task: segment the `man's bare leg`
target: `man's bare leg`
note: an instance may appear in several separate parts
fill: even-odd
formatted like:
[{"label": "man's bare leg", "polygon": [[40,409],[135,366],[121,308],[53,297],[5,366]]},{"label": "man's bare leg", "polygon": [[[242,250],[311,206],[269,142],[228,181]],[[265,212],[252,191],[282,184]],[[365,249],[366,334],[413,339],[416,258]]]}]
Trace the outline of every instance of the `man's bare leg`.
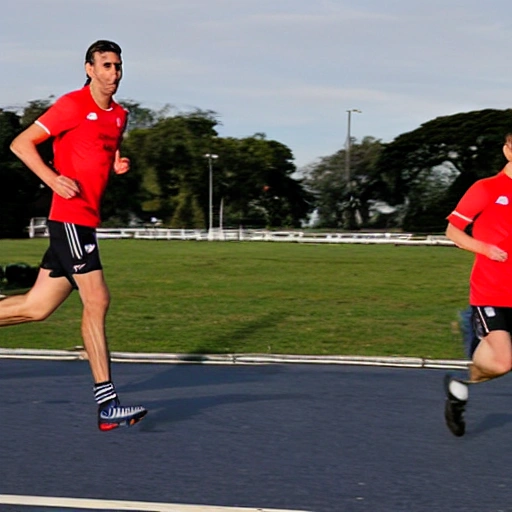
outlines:
[{"label": "man's bare leg", "polygon": [[497,378],[509,372],[512,367],[512,344],[510,335],[507,331],[497,330],[490,333],[480,341],[473,355],[472,362],[469,367],[469,380],[457,380],[446,374],[445,381],[445,389],[447,397],[445,404],[445,419],[448,427],[455,436],[462,436],[465,432],[465,426],[464,413],[469,394],[468,384],[476,384]]},{"label": "man's bare leg", "polygon": [[84,274],[76,274],[74,277],[78,287],[83,306],[82,327],[82,335],[85,349],[87,353],[94,381],[96,383],[106,382],[111,380],[110,366],[110,358],[106,335],[105,323],[110,301],[110,295],[101,269]]},{"label": "man's bare leg", "polygon": [[84,274],[78,274],[74,275],[79,291],[83,306],[82,327],[82,334],[85,348],[87,352],[90,366],[94,381],[94,395],[99,407],[98,414],[98,426],[101,431],[108,431],[123,425],[132,425],[138,422],[147,414],[147,410],[141,406],[121,406],[113,383],[111,379],[110,364],[110,357],[106,335],[105,322],[110,302],[110,295],[101,269]]},{"label": "man's bare leg", "polygon": [[18,295],[10,296],[0,301],[0,327],[45,320],[49,316],[65,301],[72,291],[72,287],[69,281],[64,277],[54,278],[50,277],[50,271],[45,269],[40,269],[35,284],[27,293]]},{"label": "man's bare leg", "polygon": [[483,382],[503,376],[511,370],[512,366],[512,343],[510,335],[507,331],[493,331],[483,338],[479,343],[473,355],[472,361],[469,367],[469,383],[474,384]]}]

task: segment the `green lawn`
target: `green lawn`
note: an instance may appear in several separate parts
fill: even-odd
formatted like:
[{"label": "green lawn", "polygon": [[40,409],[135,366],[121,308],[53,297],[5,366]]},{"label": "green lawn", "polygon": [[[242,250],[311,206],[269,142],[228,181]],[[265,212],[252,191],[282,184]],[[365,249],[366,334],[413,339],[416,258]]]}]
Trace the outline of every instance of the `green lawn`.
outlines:
[{"label": "green lawn", "polygon": [[[435,358],[460,358],[464,357],[459,333],[456,327],[457,312],[467,305],[468,278],[472,261],[471,254],[452,247],[427,247],[363,245],[324,245],[260,242],[185,242],[118,240],[100,240],[102,260],[112,296],[112,303],[107,325],[111,350],[117,351],[200,353],[254,353],[340,355],[390,355]],[[81,344],[79,322],[81,307],[76,293],[46,322],[0,329],[0,347],[67,349]],[[27,240],[0,240],[0,265],[19,262],[37,265],[48,242],[43,239]]]}]

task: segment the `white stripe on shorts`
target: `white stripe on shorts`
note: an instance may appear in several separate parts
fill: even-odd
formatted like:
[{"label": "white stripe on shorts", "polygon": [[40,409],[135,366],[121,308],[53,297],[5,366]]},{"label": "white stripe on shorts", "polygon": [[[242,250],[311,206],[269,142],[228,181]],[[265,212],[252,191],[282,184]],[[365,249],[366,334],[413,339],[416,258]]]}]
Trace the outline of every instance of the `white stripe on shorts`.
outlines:
[{"label": "white stripe on shorts", "polygon": [[486,322],[486,318],[482,313],[482,308],[479,306],[477,306],[476,309],[478,317],[480,321],[483,331],[482,333],[478,333],[476,334],[480,334],[481,338],[487,336],[490,332],[489,328]]},{"label": "white stripe on shorts", "polygon": [[81,259],[83,258],[83,252],[80,243],[78,235],[76,229],[76,225],[68,223],[64,223],[64,226],[66,233],[67,238],[71,253],[74,258]]}]

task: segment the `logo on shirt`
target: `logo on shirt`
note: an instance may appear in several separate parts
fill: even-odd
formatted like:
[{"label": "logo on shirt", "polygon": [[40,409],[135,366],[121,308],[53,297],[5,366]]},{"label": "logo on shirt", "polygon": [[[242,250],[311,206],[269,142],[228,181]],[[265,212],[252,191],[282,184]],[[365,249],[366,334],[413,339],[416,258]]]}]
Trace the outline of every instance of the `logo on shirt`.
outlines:
[{"label": "logo on shirt", "polygon": [[89,120],[96,120],[98,119],[98,115],[94,112],[89,113],[86,117]]},{"label": "logo on shirt", "polygon": [[96,246],[95,244],[86,244],[84,247],[86,252],[89,254],[93,252],[95,250]]},{"label": "logo on shirt", "polygon": [[122,123],[120,118],[118,118],[120,117],[116,118],[116,123],[118,128],[120,128]]},{"label": "logo on shirt", "polygon": [[509,200],[508,197],[504,196],[500,196],[496,201],[496,204],[504,205],[508,205],[509,204]]}]

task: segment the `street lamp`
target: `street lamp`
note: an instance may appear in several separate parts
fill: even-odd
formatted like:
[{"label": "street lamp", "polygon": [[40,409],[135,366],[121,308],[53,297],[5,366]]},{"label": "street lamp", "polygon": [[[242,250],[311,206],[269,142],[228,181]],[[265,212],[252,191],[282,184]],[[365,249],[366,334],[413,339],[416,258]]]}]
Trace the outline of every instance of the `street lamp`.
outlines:
[{"label": "street lamp", "polygon": [[347,138],[346,142],[345,159],[345,168],[347,184],[347,188],[350,193],[351,188],[350,179],[351,181],[350,164],[350,160],[351,138],[351,116],[352,112],[357,113],[362,113],[362,111],[358,109],[347,109],[348,117]]},{"label": "street lamp", "polygon": [[208,159],[209,169],[209,228],[208,232],[211,236],[213,225],[213,168],[212,161],[218,158],[217,154],[208,153],[204,155]]}]

